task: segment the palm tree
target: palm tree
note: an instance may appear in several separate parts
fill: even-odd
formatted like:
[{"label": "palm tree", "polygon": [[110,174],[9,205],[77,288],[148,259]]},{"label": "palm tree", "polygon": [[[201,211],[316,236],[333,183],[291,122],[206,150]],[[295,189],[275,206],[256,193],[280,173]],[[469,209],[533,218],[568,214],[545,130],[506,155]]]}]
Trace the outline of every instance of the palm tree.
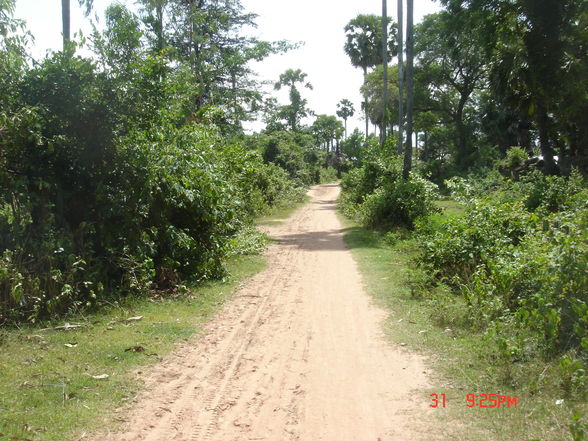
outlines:
[{"label": "palm tree", "polygon": [[388,96],[388,82],[387,78],[388,68],[388,44],[387,21],[387,0],[382,0],[382,36],[383,34],[382,43],[383,76],[383,110],[381,132],[381,143],[384,144],[386,140]]},{"label": "palm tree", "polygon": [[414,90],[414,74],[413,70],[414,54],[414,40],[413,17],[413,0],[407,0],[407,125],[406,129],[407,135],[406,146],[404,154],[404,158],[403,175],[404,179],[408,179],[412,165],[412,148],[413,126],[413,112]]},{"label": "palm tree", "polygon": [[312,86],[310,82],[305,82],[306,80],[307,74],[298,69],[289,69],[280,75],[279,79],[274,85],[274,90],[280,90],[282,86],[289,87],[290,91],[289,90],[290,106],[284,106],[285,116],[292,131],[296,131],[298,127],[298,123],[300,119],[308,115],[309,111],[306,107],[307,101],[301,97],[300,93],[295,85],[300,83],[305,87],[312,90]]},{"label": "palm tree", "polygon": [[344,120],[345,130],[345,138],[347,138],[347,119],[353,116],[355,111],[353,104],[350,100],[346,99],[342,99],[337,105],[337,109],[336,114]]},{"label": "palm tree", "polygon": [[[362,68],[365,80],[368,68],[373,67],[381,63],[382,57],[380,50],[382,36],[380,28],[380,18],[374,15],[370,15],[360,14],[346,25],[344,29],[346,33],[347,40],[344,47],[345,52],[349,56],[353,66]],[[366,126],[365,136],[367,137],[369,128],[369,120],[367,112],[367,99],[364,95],[364,103]]]},{"label": "palm tree", "polygon": [[[71,13],[70,0],[61,0],[62,6],[62,23],[63,45],[63,50],[65,50],[68,44],[71,39]],[[93,6],[93,0],[78,0],[79,5],[85,8],[85,17],[89,16]]]},{"label": "palm tree", "polygon": [[403,127],[404,113],[403,104],[404,96],[403,98],[404,86],[403,82],[404,70],[404,61],[403,53],[404,49],[403,32],[403,0],[398,0],[398,75],[398,87],[399,91],[398,104],[398,129],[397,152],[400,155],[403,151]]}]

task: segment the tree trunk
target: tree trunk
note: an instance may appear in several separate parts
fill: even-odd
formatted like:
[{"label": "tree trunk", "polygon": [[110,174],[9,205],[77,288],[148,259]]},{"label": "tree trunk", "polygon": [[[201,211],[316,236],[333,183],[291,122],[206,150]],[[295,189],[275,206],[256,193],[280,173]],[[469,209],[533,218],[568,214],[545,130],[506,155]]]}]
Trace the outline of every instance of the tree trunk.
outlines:
[{"label": "tree trunk", "polygon": [[403,66],[404,60],[403,53],[404,49],[403,32],[403,0],[398,0],[398,86],[399,90],[398,115],[398,129],[397,152],[400,156],[403,151],[403,138],[404,132],[403,128],[404,112],[403,106],[404,78]]},{"label": "tree trunk", "polygon": [[550,143],[548,125],[549,121],[546,107],[542,100],[538,100],[536,112],[538,129],[539,133],[541,153],[543,157],[544,165],[545,163],[544,171],[548,174],[557,174],[558,170],[557,164],[555,163],[554,156],[554,151]]},{"label": "tree trunk", "polygon": [[428,132],[424,130],[423,150],[422,151],[422,160],[423,162],[427,162],[428,160]]},{"label": "tree trunk", "polygon": [[466,165],[469,153],[467,146],[467,142],[464,123],[463,122],[463,114],[466,102],[469,94],[462,94],[459,101],[455,117],[455,120],[457,132],[457,146],[456,144],[457,154],[456,163],[461,166]]},{"label": "tree trunk", "polygon": [[336,160],[337,176],[340,180],[341,176],[341,159],[340,142],[338,137],[336,140]]},{"label": "tree trunk", "polygon": [[162,1],[158,1],[156,5],[156,13],[157,27],[156,31],[157,45],[157,51],[160,52],[162,51],[164,47],[163,24],[163,6]]},{"label": "tree trunk", "polygon": [[[364,96],[364,109],[366,125],[365,136],[365,137],[367,141],[369,130],[369,124],[368,109],[368,105],[367,92]],[[364,80],[364,85],[366,80],[367,72],[367,67],[363,66]]]},{"label": "tree trunk", "polygon": [[383,34],[382,45],[383,73],[383,111],[382,118],[381,141],[383,146],[386,140],[387,116],[388,92],[388,52],[387,17],[387,0],[382,0],[382,30]]},{"label": "tree trunk", "polygon": [[412,166],[412,149],[413,113],[414,91],[414,74],[413,70],[414,52],[413,12],[413,0],[407,0],[407,128],[406,126],[407,138],[404,159],[403,175],[404,179],[408,179]]},{"label": "tree trunk", "polygon": [[62,6],[62,23],[63,45],[63,50],[65,50],[71,38],[70,29],[70,0],[61,0]]}]

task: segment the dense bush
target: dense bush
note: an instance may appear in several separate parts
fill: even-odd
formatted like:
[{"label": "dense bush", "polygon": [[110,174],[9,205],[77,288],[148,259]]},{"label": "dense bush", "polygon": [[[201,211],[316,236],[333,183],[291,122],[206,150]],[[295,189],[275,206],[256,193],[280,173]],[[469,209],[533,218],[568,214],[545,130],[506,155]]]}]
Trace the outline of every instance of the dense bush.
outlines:
[{"label": "dense bush", "polygon": [[[29,69],[15,63],[0,70],[0,81],[11,81],[10,105],[0,109],[0,323],[49,318],[91,307],[108,298],[158,288],[172,288],[183,280],[197,281],[222,276],[226,255],[257,250],[260,242],[251,229],[252,218],[274,206],[302,198],[308,167],[299,163],[266,163],[260,153],[229,142],[212,123],[220,109],[203,109],[190,120],[188,111],[194,91],[184,86],[186,71],[182,65],[173,68],[163,54],[150,54],[118,56],[106,42],[101,40],[104,67],[92,60],[74,55],[73,50],[53,54]],[[131,16],[122,14],[118,19],[132,20]],[[2,57],[8,49],[0,46]]]},{"label": "dense bush", "polygon": [[345,175],[342,181],[343,194],[342,199],[343,210],[349,215],[358,219],[368,226],[373,228],[386,229],[397,226],[413,228],[415,221],[436,211],[434,201],[437,195],[435,185],[413,173],[407,181],[402,178],[402,168],[399,157],[383,155],[379,156],[374,155],[373,159],[365,162],[360,168],[353,169]]},{"label": "dense bush", "polygon": [[302,132],[275,131],[251,136],[246,142],[250,150],[260,152],[265,162],[277,165],[287,171],[290,178],[302,185],[319,184],[322,176],[330,176],[327,168],[325,152],[314,148],[315,142],[311,135]]},{"label": "dense bush", "polygon": [[[502,329],[501,322],[508,322],[517,327],[518,332],[509,331],[510,347],[524,347],[538,349],[549,355],[572,349],[588,351],[588,193],[580,176],[575,174],[568,178],[548,176],[534,173],[519,182],[497,179],[495,175],[483,182],[471,183],[464,180],[455,180],[450,185],[467,208],[464,216],[435,224],[434,230],[425,222],[421,231],[421,251],[416,263],[437,283],[444,283],[463,296],[470,309],[470,322],[487,326],[491,329]],[[489,193],[480,190],[489,187],[494,189]],[[513,343],[516,334],[521,342]]]}]

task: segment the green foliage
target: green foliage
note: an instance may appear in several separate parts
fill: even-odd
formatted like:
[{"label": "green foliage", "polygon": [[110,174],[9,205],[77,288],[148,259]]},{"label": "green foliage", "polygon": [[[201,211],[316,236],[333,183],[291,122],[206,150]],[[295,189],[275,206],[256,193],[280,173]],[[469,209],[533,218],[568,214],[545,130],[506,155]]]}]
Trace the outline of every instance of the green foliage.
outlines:
[{"label": "green foliage", "polygon": [[[346,41],[344,49],[346,53],[350,58],[352,64],[356,67],[361,67],[365,72],[367,68],[375,66],[382,62],[382,42],[383,38],[381,17],[374,15],[359,14],[346,25],[344,29],[346,34]],[[388,33],[389,37],[388,60],[396,54],[395,41],[396,27],[391,18],[388,16]]]},{"label": "green foliage", "polygon": [[[7,93],[1,92],[0,129],[0,324],[22,320],[36,321],[85,310],[116,296],[144,293],[148,289],[174,288],[183,280],[196,281],[224,277],[226,256],[259,251],[264,239],[252,231],[252,219],[273,207],[302,199],[302,185],[319,180],[318,161],[301,142],[295,156],[267,164],[260,151],[249,150],[223,136],[233,115],[219,107],[195,106],[195,95],[202,93],[201,84],[194,84],[194,66],[168,48],[157,51],[145,50],[143,29],[140,20],[120,4],[107,8],[105,31],[92,37],[97,60],[76,56],[74,43],[64,52],[54,53],[30,67],[16,58],[24,52],[24,39],[3,40],[0,46],[0,59],[14,59],[0,68],[0,81],[9,85]],[[11,9],[12,2],[0,4],[0,31],[17,31],[19,26],[3,15]],[[257,48],[251,56],[260,59],[273,48]]]},{"label": "green foliage", "polygon": [[321,170],[325,162],[325,153],[318,150],[313,150],[314,141],[311,135],[302,132],[280,131],[276,131],[252,136],[246,141],[249,148],[255,151],[260,152],[265,162],[274,164],[285,170],[290,178],[300,186],[315,184],[320,182]]},{"label": "green foliage", "polygon": [[342,200],[343,210],[348,214],[361,220],[364,224],[373,228],[388,229],[397,226],[413,228],[416,220],[437,211],[434,202],[436,195],[436,186],[430,182],[414,174],[407,180],[402,179],[402,166],[398,157],[387,155],[382,155],[365,162],[363,166],[352,170],[344,176],[342,183],[343,193]]},{"label": "green foliage", "polygon": [[[464,298],[469,309],[469,323],[484,326],[491,330],[495,341],[502,344],[503,357],[520,357],[535,351],[551,356],[573,349],[585,353],[588,348],[588,218],[587,191],[580,175],[576,174],[568,178],[549,176],[537,172],[529,175],[521,182],[511,182],[493,175],[482,182],[455,180],[450,184],[458,198],[469,205],[464,216],[433,224],[425,222],[420,230],[422,251],[416,261],[435,283],[442,283],[451,287]],[[510,327],[502,326],[501,322],[510,323]]]}]

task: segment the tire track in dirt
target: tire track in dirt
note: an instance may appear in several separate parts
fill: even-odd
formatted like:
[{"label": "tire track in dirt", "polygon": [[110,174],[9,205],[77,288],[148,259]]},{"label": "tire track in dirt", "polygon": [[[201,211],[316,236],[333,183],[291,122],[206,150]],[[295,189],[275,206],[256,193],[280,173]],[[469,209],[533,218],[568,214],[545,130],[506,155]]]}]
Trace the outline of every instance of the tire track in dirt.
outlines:
[{"label": "tire track in dirt", "polygon": [[415,355],[386,343],[379,325],[385,314],[371,304],[363,289],[357,266],[343,242],[341,225],[334,212],[339,190],[338,185],[321,185],[310,190],[312,200],[280,226],[268,228],[268,233],[278,241],[268,249],[268,267],[248,281],[236,295],[206,327],[201,335],[182,345],[166,360],[158,365],[147,375],[145,392],[139,397],[122,432],[102,434],[97,439],[111,441],[239,441],[246,440],[353,441],[377,441],[430,439],[423,421],[429,418],[425,397],[417,397],[415,391],[427,385],[423,360]]}]

